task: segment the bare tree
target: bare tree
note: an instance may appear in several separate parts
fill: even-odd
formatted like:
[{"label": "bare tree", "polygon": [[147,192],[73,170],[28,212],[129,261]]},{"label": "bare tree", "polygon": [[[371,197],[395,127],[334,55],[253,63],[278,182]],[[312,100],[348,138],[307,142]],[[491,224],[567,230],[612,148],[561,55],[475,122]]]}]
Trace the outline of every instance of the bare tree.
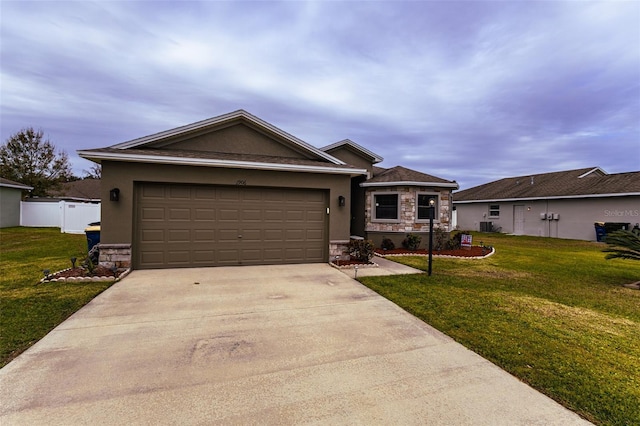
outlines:
[{"label": "bare tree", "polygon": [[101,179],[101,165],[96,163],[95,163],[88,169],[84,169],[83,172],[85,175],[82,177],[85,179],[89,178],[94,179]]}]

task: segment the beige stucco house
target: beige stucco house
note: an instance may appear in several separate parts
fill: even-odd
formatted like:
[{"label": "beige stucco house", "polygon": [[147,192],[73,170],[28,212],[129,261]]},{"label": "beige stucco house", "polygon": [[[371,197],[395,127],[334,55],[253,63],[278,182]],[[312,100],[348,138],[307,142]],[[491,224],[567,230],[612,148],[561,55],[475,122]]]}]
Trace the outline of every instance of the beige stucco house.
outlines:
[{"label": "beige stucco house", "polygon": [[[383,158],[348,140],[319,149],[243,110],[231,113],[104,148],[78,151],[79,156],[102,164],[101,263],[123,267],[153,268],[325,262],[336,256],[345,257],[351,236],[375,237],[382,231],[400,237],[410,231],[425,232],[420,207],[426,196],[437,198],[440,226],[449,226],[452,190],[458,186],[453,182],[401,168],[387,170],[374,167]],[[389,205],[395,199],[395,209]]]},{"label": "beige stucco house", "polygon": [[640,220],[640,172],[609,174],[597,166],[580,169],[506,178],[454,193],[453,204],[456,210],[457,228],[465,230],[488,231],[492,230],[513,234],[587,240],[596,241],[595,222],[615,223],[632,229]]}]

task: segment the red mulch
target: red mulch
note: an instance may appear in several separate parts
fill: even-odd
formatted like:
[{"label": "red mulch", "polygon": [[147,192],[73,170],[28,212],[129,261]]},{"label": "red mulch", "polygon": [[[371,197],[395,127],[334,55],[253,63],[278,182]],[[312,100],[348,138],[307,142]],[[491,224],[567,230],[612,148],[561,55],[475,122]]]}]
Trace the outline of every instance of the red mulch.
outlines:
[{"label": "red mulch", "polygon": [[[487,255],[491,250],[477,246],[473,246],[473,247],[465,249],[432,251],[432,255],[456,256],[461,257],[481,257]],[[428,250],[423,249],[419,250],[409,250],[401,248],[397,248],[390,250],[375,249],[376,253],[383,255],[395,254],[412,255],[412,254],[419,255],[428,255]]]},{"label": "red mulch", "polygon": [[352,260],[336,260],[332,261],[332,263],[338,266],[343,266],[362,265],[370,265],[374,263],[372,262],[367,262],[355,260],[351,259]]},{"label": "red mulch", "polygon": [[91,273],[86,269],[78,267],[70,269],[53,274],[49,274],[49,279],[59,278],[80,277],[90,277],[94,276],[103,277],[116,277],[120,274],[117,272],[115,273],[110,269],[101,266],[97,266],[93,271],[93,273]]}]

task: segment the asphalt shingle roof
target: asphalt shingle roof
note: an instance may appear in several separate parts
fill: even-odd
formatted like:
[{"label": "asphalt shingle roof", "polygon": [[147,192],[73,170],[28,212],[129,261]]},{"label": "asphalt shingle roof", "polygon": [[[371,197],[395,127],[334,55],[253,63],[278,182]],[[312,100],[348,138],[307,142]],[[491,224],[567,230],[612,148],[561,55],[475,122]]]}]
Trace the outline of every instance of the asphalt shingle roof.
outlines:
[{"label": "asphalt shingle roof", "polygon": [[640,194],[640,172],[633,172],[613,174],[605,174],[599,173],[600,169],[596,167],[506,178],[453,193],[454,202],[461,201],[497,200],[509,199],[537,198],[589,196],[609,194]]},{"label": "asphalt shingle roof", "polygon": [[452,184],[456,181],[451,181],[431,175],[423,173],[410,169],[405,168],[401,166],[396,166],[392,168],[385,169],[378,167],[373,167],[374,176],[366,181],[365,184],[372,183],[386,183],[409,182],[440,183]]},{"label": "asphalt shingle roof", "polygon": [[93,200],[101,198],[101,179],[86,178],[81,180],[63,183],[60,189],[58,190],[51,191],[50,196],[56,198],[87,199],[91,199]]}]

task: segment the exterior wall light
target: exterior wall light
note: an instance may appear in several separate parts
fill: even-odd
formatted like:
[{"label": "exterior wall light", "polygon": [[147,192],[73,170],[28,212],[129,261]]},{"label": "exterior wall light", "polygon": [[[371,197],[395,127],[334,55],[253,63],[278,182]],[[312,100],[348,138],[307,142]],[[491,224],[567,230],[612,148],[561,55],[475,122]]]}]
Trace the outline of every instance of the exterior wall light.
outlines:
[{"label": "exterior wall light", "polygon": [[341,196],[338,197],[338,202],[340,207],[344,207],[346,205],[346,201],[345,197],[341,195]]},{"label": "exterior wall light", "polygon": [[109,191],[109,197],[110,201],[118,202],[119,200],[119,196],[120,192],[119,188],[114,188]]}]

